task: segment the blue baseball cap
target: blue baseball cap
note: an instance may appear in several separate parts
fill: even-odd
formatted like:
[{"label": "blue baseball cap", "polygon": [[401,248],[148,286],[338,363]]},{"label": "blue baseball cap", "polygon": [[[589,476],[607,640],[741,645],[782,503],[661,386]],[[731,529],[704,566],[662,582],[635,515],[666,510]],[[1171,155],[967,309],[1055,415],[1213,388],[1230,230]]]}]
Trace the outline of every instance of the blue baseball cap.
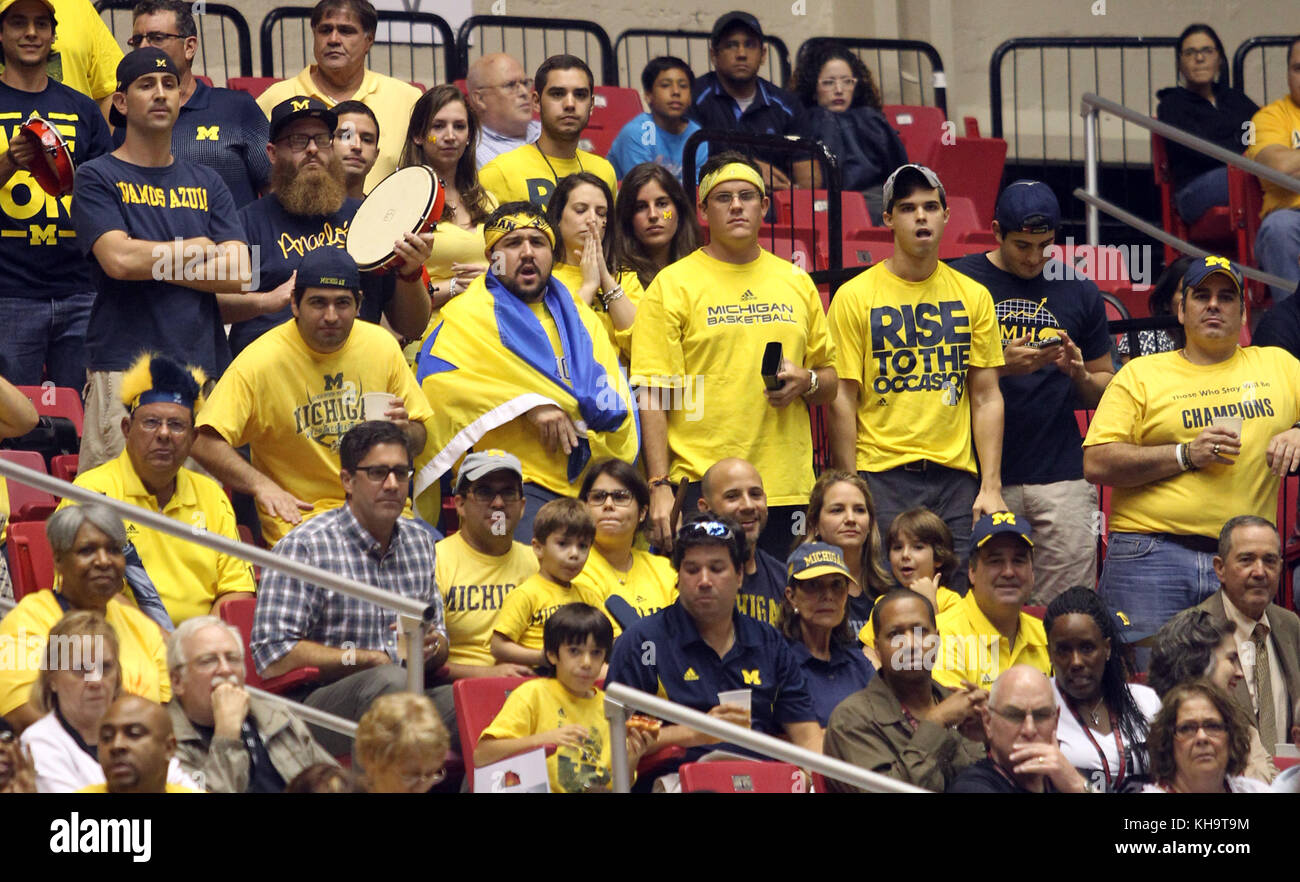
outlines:
[{"label": "blue baseball cap", "polygon": [[1013,232],[1040,234],[1058,229],[1060,222],[1060,209],[1059,202],[1049,186],[1039,181],[1023,179],[1013,182],[1004,189],[997,200],[994,216],[1003,235]]},{"label": "blue baseball cap", "polygon": [[302,288],[336,288],[359,292],[361,288],[359,271],[355,261],[345,250],[335,247],[321,247],[307,253],[298,266],[296,285]]},{"label": "blue baseball cap", "polygon": [[993,537],[1000,534],[1013,534],[1019,536],[1031,549],[1034,544],[1031,537],[1031,528],[1028,520],[1009,511],[1003,511],[982,515],[972,529],[969,549],[971,557]]},{"label": "blue baseball cap", "polygon": [[1201,259],[1192,261],[1184,273],[1183,282],[1183,288],[1194,288],[1209,276],[1215,273],[1221,273],[1233,280],[1239,294],[1243,291],[1244,283],[1244,278],[1239,268],[1226,257],[1214,255],[1209,255]]},{"label": "blue baseball cap", "polygon": [[824,575],[841,574],[856,584],[845,563],[841,549],[836,546],[821,542],[810,542],[798,546],[790,555],[787,562],[787,579],[808,580]]}]

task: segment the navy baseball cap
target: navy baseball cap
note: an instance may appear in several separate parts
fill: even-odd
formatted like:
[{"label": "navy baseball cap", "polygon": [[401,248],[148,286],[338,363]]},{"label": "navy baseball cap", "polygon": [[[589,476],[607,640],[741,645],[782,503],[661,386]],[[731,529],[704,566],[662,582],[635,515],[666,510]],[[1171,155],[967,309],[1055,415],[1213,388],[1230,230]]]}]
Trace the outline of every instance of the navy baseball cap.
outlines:
[{"label": "navy baseball cap", "polygon": [[1058,201],[1051,188],[1042,182],[1030,180],[1018,180],[1004,188],[997,201],[994,214],[1002,233],[1019,232],[1039,234],[1056,230],[1060,223],[1060,209]]},{"label": "navy baseball cap", "polygon": [[1244,287],[1243,275],[1238,267],[1225,257],[1213,255],[1209,255],[1201,259],[1192,261],[1184,273],[1183,282],[1183,288],[1194,288],[1210,275],[1216,273],[1221,273],[1233,280],[1239,295]]},{"label": "navy baseball cap", "polygon": [[761,40],[764,36],[761,26],[757,18],[749,12],[735,10],[724,14],[716,20],[711,32],[710,44],[715,46],[726,31],[738,24],[743,26],[754,32]]},{"label": "navy baseball cap", "polygon": [[821,542],[811,542],[800,545],[789,555],[787,563],[787,575],[789,579],[808,580],[824,575],[841,574],[856,584],[844,561],[842,550],[836,546]]},{"label": "navy baseball cap", "polygon": [[291,123],[299,119],[308,118],[320,119],[332,134],[337,126],[337,114],[317,98],[298,96],[283,100],[272,109],[269,128],[271,142],[275,142],[280,136],[283,129]]},{"label": "navy baseball cap", "polygon": [[[115,91],[124,93],[133,81],[144,75],[160,72],[169,73],[176,77],[179,83],[179,72],[175,64],[167,54],[157,48],[144,46],[126,54],[117,66]],[[110,111],[110,121],[116,128],[126,124],[126,118],[113,107]]]},{"label": "navy baseball cap", "polygon": [[993,537],[1000,534],[1013,534],[1018,536],[1032,548],[1031,528],[1028,520],[1009,511],[1003,511],[982,515],[972,529],[969,549],[971,557]]},{"label": "navy baseball cap", "polygon": [[900,177],[915,176],[921,178],[927,189],[937,189],[946,205],[946,193],[936,173],[927,167],[917,164],[908,164],[901,166],[888,176],[883,186],[884,211],[891,211],[894,200],[894,194],[897,182]]},{"label": "navy baseball cap", "polygon": [[361,286],[359,270],[354,260],[345,250],[335,247],[321,247],[307,253],[298,266],[296,284],[300,288],[336,288],[359,292]]}]

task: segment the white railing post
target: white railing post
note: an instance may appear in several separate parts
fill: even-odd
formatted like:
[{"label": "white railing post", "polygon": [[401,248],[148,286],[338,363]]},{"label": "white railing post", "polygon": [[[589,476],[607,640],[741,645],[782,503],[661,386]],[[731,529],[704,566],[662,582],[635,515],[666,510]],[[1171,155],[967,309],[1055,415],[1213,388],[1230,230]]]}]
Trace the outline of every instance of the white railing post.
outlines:
[{"label": "white railing post", "polygon": [[[1085,191],[1094,197],[1099,196],[1098,181],[1098,112],[1096,107],[1085,105],[1084,119],[1085,159]],[[1086,209],[1086,236],[1088,244],[1095,247],[1100,244],[1099,225],[1099,214],[1095,205],[1088,203]]]},{"label": "white railing post", "polygon": [[605,713],[610,725],[610,738],[613,791],[617,793],[629,793],[631,789],[631,771],[629,767],[627,749],[626,709],[623,704],[606,696],[604,704]]}]

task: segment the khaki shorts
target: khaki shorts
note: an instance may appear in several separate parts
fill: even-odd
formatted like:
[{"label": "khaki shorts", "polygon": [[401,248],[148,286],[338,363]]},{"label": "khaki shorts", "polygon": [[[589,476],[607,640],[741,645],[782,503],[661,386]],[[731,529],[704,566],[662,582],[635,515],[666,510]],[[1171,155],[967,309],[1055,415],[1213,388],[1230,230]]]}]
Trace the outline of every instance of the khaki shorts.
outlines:
[{"label": "khaki shorts", "polygon": [[1030,604],[1045,605],[1068,588],[1076,585],[1095,589],[1097,577],[1097,542],[1102,528],[1096,486],[1083,479],[1042,484],[1006,485],[1002,490],[1004,500],[1010,510],[1027,518],[1033,530],[1033,564],[1035,583]]},{"label": "khaki shorts", "polygon": [[124,450],[125,440],[121,427],[122,419],[128,414],[121,400],[121,390],[124,371],[88,371],[86,385],[83,393],[84,405],[84,425],[79,454],[78,470],[81,474],[116,457]]}]

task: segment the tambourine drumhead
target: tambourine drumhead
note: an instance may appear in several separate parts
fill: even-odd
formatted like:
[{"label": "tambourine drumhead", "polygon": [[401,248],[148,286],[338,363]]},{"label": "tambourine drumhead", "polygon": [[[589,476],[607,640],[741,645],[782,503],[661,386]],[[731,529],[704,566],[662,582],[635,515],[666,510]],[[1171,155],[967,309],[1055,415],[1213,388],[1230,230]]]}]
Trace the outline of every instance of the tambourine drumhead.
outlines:
[{"label": "tambourine drumhead", "polygon": [[386,177],[368,194],[351,221],[346,238],[345,249],[363,272],[384,269],[397,260],[393,245],[407,232],[419,234],[430,229],[442,215],[445,196],[436,174],[426,166],[413,166],[398,170]]},{"label": "tambourine drumhead", "polygon": [[72,192],[74,176],[74,162],[65,141],[57,130],[40,116],[33,114],[21,127],[21,131],[30,133],[40,144],[42,157],[31,170],[31,174],[44,191],[55,196],[63,196]]}]

